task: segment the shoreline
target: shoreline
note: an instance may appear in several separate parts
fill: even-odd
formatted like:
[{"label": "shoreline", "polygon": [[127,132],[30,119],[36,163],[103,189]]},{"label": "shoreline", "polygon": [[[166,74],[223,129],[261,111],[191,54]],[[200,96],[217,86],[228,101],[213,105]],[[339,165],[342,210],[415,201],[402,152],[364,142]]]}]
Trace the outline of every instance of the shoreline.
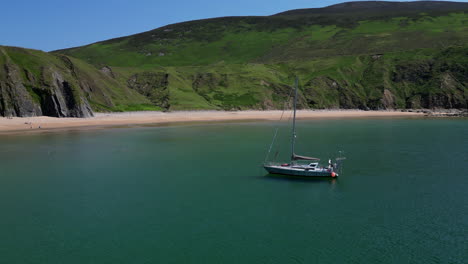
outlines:
[{"label": "shoreline", "polygon": [[[282,111],[278,110],[259,111],[250,110],[246,111],[186,111],[164,112],[149,111],[135,112],[111,113],[95,113],[95,116],[90,118],[59,118],[43,116],[37,117],[14,117],[12,118],[0,117],[0,134],[12,134],[36,132],[77,130],[99,129],[117,127],[126,127],[146,125],[160,125],[178,123],[226,122],[227,121],[253,121],[257,120],[268,121],[279,121]],[[341,110],[340,110],[297,110],[298,119],[340,119],[365,118],[423,117],[426,113],[420,112],[386,111]],[[283,115],[283,120],[288,119],[289,115],[287,110]]]}]

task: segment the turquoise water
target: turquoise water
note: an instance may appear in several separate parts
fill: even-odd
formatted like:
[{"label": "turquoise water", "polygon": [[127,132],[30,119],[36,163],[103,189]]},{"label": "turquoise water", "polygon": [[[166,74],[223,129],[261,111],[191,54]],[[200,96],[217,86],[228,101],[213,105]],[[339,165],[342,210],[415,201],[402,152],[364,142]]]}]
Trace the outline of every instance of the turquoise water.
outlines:
[{"label": "turquoise water", "polygon": [[[347,158],[343,175],[337,180],[311,180],[270,177],[260,167],[272,137],[275,124],[264,122],[138,128],[40,134],[34,135],[0,136],[0,256],[0,263],[465,263],[468,256],[468,121],[464,119],[364,119],[358,120],[299,121],[298,153],[314,155],[326,159],[337,149],[346,150]],[[287,133],[278,139],[287,150]],[[287,124],[281,124],[282,131],[288,128]]]}]

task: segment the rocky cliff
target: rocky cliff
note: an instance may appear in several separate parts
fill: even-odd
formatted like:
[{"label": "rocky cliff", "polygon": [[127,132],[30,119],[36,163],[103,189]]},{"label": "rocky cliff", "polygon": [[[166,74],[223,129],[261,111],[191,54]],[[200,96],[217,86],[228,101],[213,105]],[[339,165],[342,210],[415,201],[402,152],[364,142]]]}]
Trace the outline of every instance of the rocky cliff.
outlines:
[{"label": "rocky cliff", "polygon": [[[125,102],[148,103],[149,100],[142,95],[128,91],[127,87],[123,85],[104,72],[99,71],[93,67],[78,60],[62,55],[54,55],[39,51],[10,47],[0,47],[0,116],[17,116],[22,117],[43,115],[57,117],[93,117],[93,110],[112,109],[116,102]],[[119,95],[126,92],[129,96]]]},{"label": "rocky cliff", "polygon": [[300,78],[299,107],[309,109],[344,108],[375,109],[436,108],[467,109],[468,102],[468,3],[457,3],[428,1],[406,2],[385,2],[366,1],[342,4],[318,9],[295,10],[266,17],[226,17],[185,22],[171,25],[134,35],[49,53],[10,47],[0,47],[0,116],[46,115],[60,117],[88,117],[95,111],[123,111],[156,110],[160,111],[213,109],[218,110],[281,109],[290,92],[295,75]]},{"label": "rocky cliff", "polygon": [[468,48],[462,46],[436,51],[428,51],[356,56],[340,58],[332,64],[322,60],[318,65],[309,63],[255,64],[189,67],[171,67],[141,70],[120,68],[106,66],[98,69],[79,60],[62,55],[53,55],[38,51],[0,47],[0,116],[35,116],[42,115],[58,117],[88,117],[93,115],[93,111],[174,110],[213,109],[225,110],[268,109],[281,109],[291,90],[291,84],[296,75],[300,77],[299,108],[308,109],[362,109],[366,110],[435,108],[464,109],[468,108]]},{"label": "rocky cliff", "polygon": [[[3,48],[0,50],[3,62],[0,68],[0,114],[4,116],[38,116],[42,115],[60,117],[89,117],[94,115],[88,101],[84,96],[72,64],[70,60],[63,56],[57,58],[64,60],[69,68],[65,71],[57,67],[50,63],[39,65],[39,70],[36,74],[22,65],[16,63],[8,54],[7,50],[11,50],[13,53],[18,52],[22,53],[25,50],[12,48]],[[23,54],[26,56],[33,56],[30,54]]]}]

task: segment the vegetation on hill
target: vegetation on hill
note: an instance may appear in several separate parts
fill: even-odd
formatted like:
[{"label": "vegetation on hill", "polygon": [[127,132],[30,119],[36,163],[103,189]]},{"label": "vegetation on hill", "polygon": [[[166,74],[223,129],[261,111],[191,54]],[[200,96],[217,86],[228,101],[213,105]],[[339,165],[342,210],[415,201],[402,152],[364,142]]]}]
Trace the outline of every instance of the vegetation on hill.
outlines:
[{"label": "vegetation on hill", "polygon": [[[167,26],[139,34],[96,43],[81,47],[56,51],[50,54],[27,50],[22,53],[34,54],[27,59],[15,59],[11,49],[3,48],[4,57],[15,63],[19,69],[24,69],[39,77],[49,63],[51,68],[64,70],[64,77],[70,72],[64,60],[70,61],[81,73],[78,77],[70,75],[71,79],[75,78],[78,97],[86,99],[95,111],[135,110],[246,109],[278,109],[288,93],[294,76],[299,76],[301,93],[300,107],[305,108],[350,108],[373,109],[406,108],[467,108],[468,102],[468,25],[468,4],[431,1],[412,2],[353,2],[317,9],[294,10],[267,17],[227,17],[186,22]],[[95,85],[96,89],[86,89],[82,82]],[[26,86],[36,87],[38,83],[27,83],[27,78],[23,75]],[[34,89],[28,89],[34,99]]]},{"label": "vegetation on hill", "polygon": [[113,79],[105,70],[99,71],[95,67],[74,58],[61,55],[51,54],[35,50],[0,46],[0,105],[0,116],[34,116],[43,115],[61,117],[84,117],[93,116],[93,111],[108,111],[129,110],[133,108],[142,109],[146,104],[151,109],[158,109],[144,96]]}]

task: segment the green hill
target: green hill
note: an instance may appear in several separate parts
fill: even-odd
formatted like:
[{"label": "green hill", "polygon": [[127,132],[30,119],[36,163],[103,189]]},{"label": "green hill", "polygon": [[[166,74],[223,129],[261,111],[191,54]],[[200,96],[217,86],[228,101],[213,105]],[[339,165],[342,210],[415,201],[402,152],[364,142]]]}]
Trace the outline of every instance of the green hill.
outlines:
[{"label": "green hill", "polygon": [[131,110],[132,105],[138,105],[139,110],[146,105],[151,109],[155,108],[146,97],[116,81],[106,69],[98,70],[94,67],[75,58],[47,53],[41,51],[11,47],[0,46],[0,115],[7,116],[36,116],[43,115],[61,117],[85,117],[93,115],[93,111],[124,110]]},{"label": "green hill", "polygon": [[[199,109],[279,109],[295,75],[299,76],[301,94],[300,107],[305,108],[350,108],[373,109],[404,108],[468,108],[468,84],[468,3],[419,1],[415,2],[351,2],[323,8],[294,10],[266,17],[227,17],[178,23],[135,35],[104,41],[81,47],[56,51],[48,55],[52,58],[69,58],[94,75],[91,80],[100,82],[101,97],[96,98],[95,92],[78,89],[94,110],[103,111],[153,109],[176,110]],[[102,73],[98,69],[102,69],[112,75]],[[18,61],[19,68],[24,66]],[[132,97],[123,96],[131,93]]]}]

